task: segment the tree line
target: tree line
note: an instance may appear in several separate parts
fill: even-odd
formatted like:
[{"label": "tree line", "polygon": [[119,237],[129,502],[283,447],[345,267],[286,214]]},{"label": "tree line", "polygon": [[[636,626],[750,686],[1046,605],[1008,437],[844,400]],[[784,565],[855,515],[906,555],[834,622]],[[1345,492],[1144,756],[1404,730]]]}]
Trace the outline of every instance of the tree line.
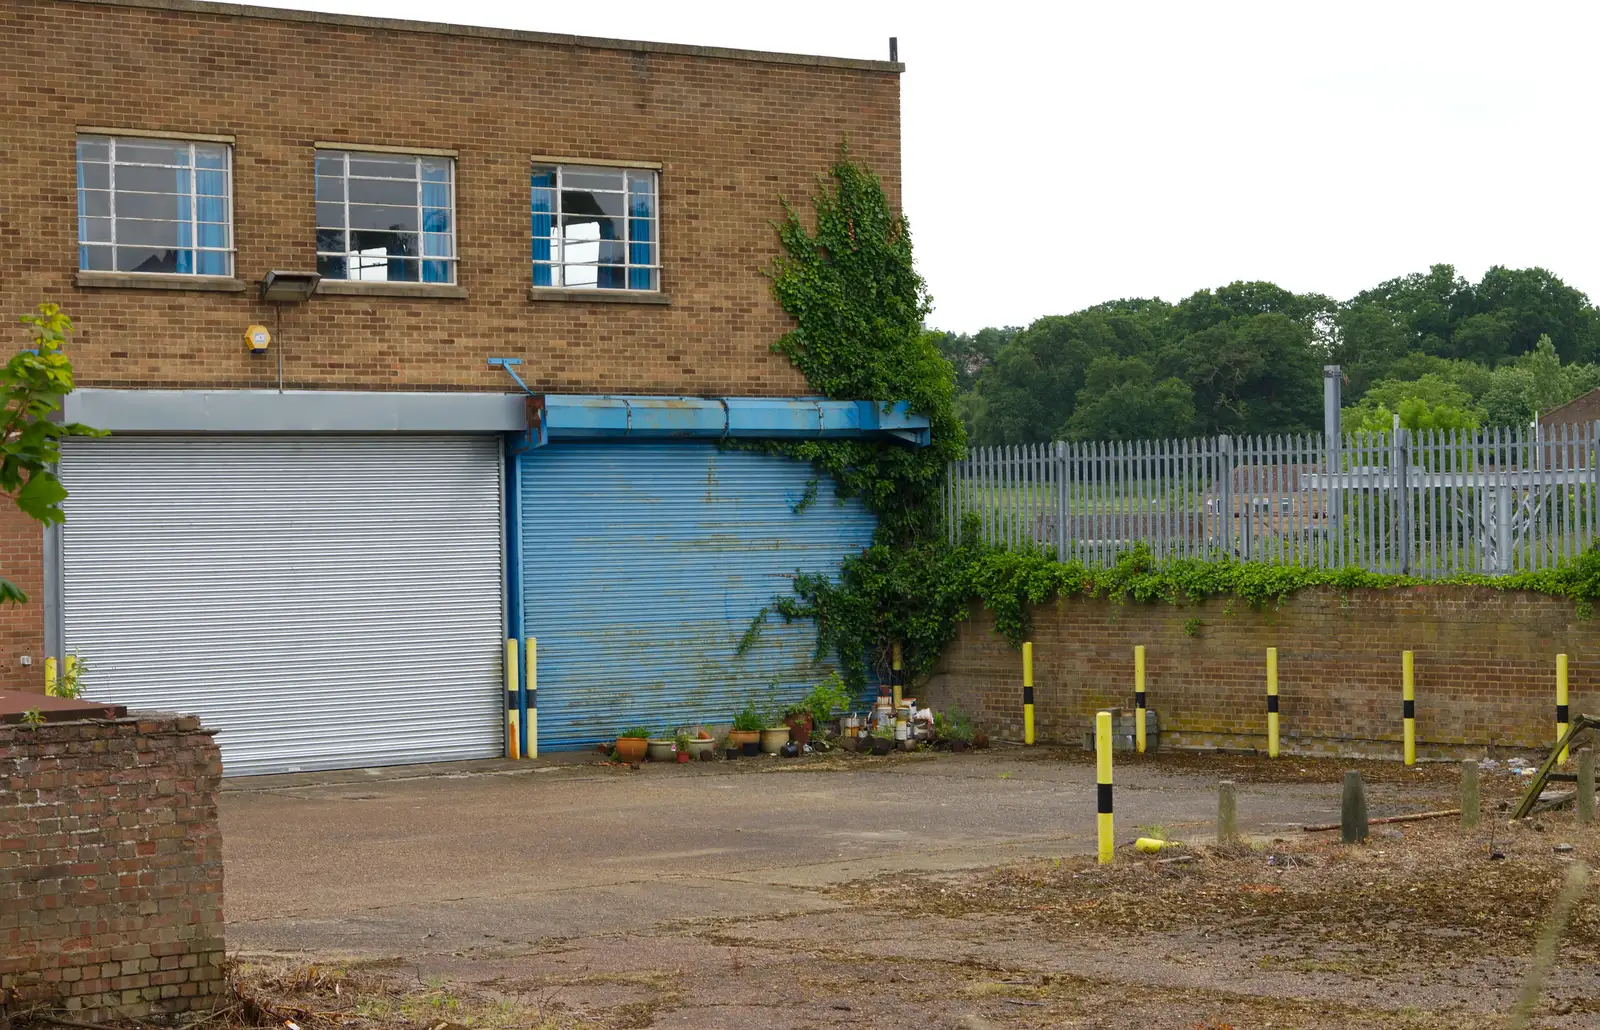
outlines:
[{"label": "tree line", "polygon": [[1111,300],[1068,315],[1046,316],[1025,327],[990,327],[973,334],[931,333],[954,370],[960,413],[973,446],[991,446],[1059,440],[1132,439],[1227,434],[1284,434],[1322,431],[1322,366],[1337,363],[1344,372],[1344,431],[1391,429],[1396,414],[1409,429],[1519,425],[1600,385],[1600,314],[1584,294],[1544,269],[1491,268],[1474,284],[1445,264],[1430,270],[1386,281],[1342,303],[1322,294],[1296,294],[1268,282],[1239,282],[1169,303],[1158,299]]}]

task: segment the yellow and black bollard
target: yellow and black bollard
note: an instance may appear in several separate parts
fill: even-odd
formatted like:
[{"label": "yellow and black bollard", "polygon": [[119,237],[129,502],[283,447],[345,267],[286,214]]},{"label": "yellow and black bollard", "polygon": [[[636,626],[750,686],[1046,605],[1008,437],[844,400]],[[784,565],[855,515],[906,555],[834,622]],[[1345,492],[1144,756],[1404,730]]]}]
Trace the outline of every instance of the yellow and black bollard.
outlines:
[{"label": "yellow and black bollard", "polygon": [[1035,743],[1035,720],[1032,642],[1026,642],[1022,644],[1023,666],[1023,704],[1024,726],[1024,744],[1031,745]]},{"label": "yellow and black bollard", "polygon": [[[1569,713],[1568,680],[1568,654],[1561,653],[1556,656],[1556,738],[1558,742],[1566,734],[1570,719]],[[1565,764],[1568,757],[1567,749],[1563,748],[1557,758],[1558,764]]]},{"label": "yellow and black bollard", "polygon": [[1114,855],[1112,744],[1112,717],[1110,712],[1102,711],[1096,714],[1095,729],[1097,772],[1097,798],[1098,860],[1100,864],[1110,864]]},{"label": "yellow and black bollard", "polygon": [[44,674],[45,692],[47,696],[55,696],[57,689],[57,670],[58,666],[56,657],[46,657],[44,664]]},{"label": "yellow and black bollard", "polygon": [[527,746],[524,750],[525,758],[538,759],[538,724],[536,695],[537,685],[537,651],[536,638],[529,637],[526,642],[526,670],[527,724]]},{"label": "yellow and black bollard", "polygon": [[1143,754],[1146,750],[1146,710],[1147,706],[1146,683],[1146,658],[1144,645],[1135,645],[1134,650],[1135,680],[1135,737],[1136,753]]},{"label": "yellow and black bollard", "polygon": [[520,735],[520,725],[518,701],[518,668],[519,648],[515,639],[507,639],[505,654],[506,713],[507,739],[506,755],[510,759],[516,760],[521,758]]},{"label": "yellow and black bollard", "polygon": [[902,702],[904,681],[903,676],[903,654],[901,641],[895,640],[892,645],[891,685],[894,712],[899,712]]},{"label": "yellow and black bollard", "polygon": [[1409,766],[1415,765],[1415,704],[1414,681],[1414,652],[1407,650],[1403,652],[1403,741],[1404,765]]},{"label": "yellow and black bollard", "polygon": [[1279,725],[1278,656],[1276,647],[1268,647],[1266,654],[1266,669],[1267,691],[1266,705],[1268,758],[1276,758],[1279,754]]}]

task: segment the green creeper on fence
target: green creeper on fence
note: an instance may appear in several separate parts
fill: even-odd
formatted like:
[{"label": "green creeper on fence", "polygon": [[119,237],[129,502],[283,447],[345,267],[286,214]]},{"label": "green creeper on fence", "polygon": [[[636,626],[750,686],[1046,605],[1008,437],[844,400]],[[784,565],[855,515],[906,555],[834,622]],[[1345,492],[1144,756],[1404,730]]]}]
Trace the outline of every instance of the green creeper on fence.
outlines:
[{"label": "green creeper on fence", "polygon": [[[24,514],[44,524],[59,523],[66,519],[61,504],[68,494],[52,469],[59,460],[60,439],[71,436],[103,436],[107,433],[81,424],[52,421],[51,416],[61,410],[63,398],[74,389],[72,365],[64,351],[67,335],[74,329],[70,318],[54,303],[41,303],[35,313],[21,316],[20,322],[28,326],[33,346],[10,357],[0,374],[0,488]],[[0,577],[0,603],[24,603],[28,598],[13,582]]]}]

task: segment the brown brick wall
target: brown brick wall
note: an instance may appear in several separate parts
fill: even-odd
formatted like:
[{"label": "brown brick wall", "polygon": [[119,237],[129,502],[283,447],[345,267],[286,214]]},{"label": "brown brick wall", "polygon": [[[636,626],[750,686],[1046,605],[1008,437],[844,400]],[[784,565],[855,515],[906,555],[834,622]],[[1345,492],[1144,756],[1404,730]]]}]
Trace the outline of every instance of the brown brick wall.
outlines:
[{"label": "brown brick wall", "polygon": [[[1165,744],[1265,746],[1265,648],[1278,647],[1283,749],[1397,755],[1401,736],[1401,653],[1414,650],[1419,754],[1448,755],[1465,746],[1537,746],[1553,739],[1555,654],[1569,653],[1572,711],[1600,713],[1600,622],[1577,619],[1572,602],[1549,596],[1460,587],[1420,587],[1390,591],[1317,589],[1300,592],[1278,609],[1259,612],[1217,599],[1189,607],[1073,599],[1046,605],[1035,612],[1034,643],[1038,736],[1050,741],[1079,742],[1097,709],[1133,706],[1133,646],[1146,646],[1148,699],[1160,718]],[[957,705],[1001,736],[1021,738],[1021,654],[993,630],[992,616],[980,610],[963,627],[925,693],[935,706]],[[1200,619],[1197,636],[1185,633],[1185,622]]]},{"label": "brown brick wall", "polygon": [[[0,606],[0,690],[43,691],[43,622],[44,596],[41,561],[43,533],[41,524],[22,514],[9,499],[0,498],[0,574],[20,587],[28,596],[27,604]],[[21,656],[28,656],[33,664],[27,668],[20,664]]]},{"label": "brown brick wall", "polygon": [[[238,278],[254,282],[270,269],[314,269],[313,141],[457,149],[459,283],[470,292],[467,300],[321,296],[285,313],[281,345],[289,387],[511,390],[510,380],[483,362],[490,355],[521,356],[526,380],[555,392],[780,395],[809,392],[800,376],[768,347],[789,325],[760,274],[774,253],[779,194],[802,201],[847,138],[852,151],[881,175],[897,203],[900,159],[898,74],[891,70],[624,49],[342,24],[298,16],[278,19],[52,0],[0,0],[0,35],[27,43],[42,59],[0,63],[4,146],[0,156],[0,311],[16,314],[47,298],[63,303],[83,330],[72,350],[81,386],[264,387],[277,384],[273,359],[247,356],[241,334],[250,323],[272,324],[271,311],[252,295],[76,287],[75,127],[81,125],[235,135],[234,202]],[[530,301],[529,172],[532,155],[661,162],[662,286],[671,306]]]},{"label": "brown brick wall", "polygon": [[195,718],[149,714],[122,720],[49,724],[34,730],[14,725],[0,726],[0,1018],[43,1002],[92,1018],[148,1015],[210,1006],[223,985],[223,876],[216,796],[221,769],[216,744]]}]

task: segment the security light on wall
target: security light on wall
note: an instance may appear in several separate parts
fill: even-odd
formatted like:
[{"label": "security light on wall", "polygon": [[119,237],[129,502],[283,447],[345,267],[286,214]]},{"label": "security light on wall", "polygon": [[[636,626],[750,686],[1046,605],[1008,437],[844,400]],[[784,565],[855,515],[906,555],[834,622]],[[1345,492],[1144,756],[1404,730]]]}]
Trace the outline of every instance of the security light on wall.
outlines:
[{"label": "security light on wall", "polygon": [[315,290],[321,278],[320,274],[313,272],[304,272],[275,270],[268,272],[261,282],[261,300],[274,303],[301,303],[308,299]]}]

